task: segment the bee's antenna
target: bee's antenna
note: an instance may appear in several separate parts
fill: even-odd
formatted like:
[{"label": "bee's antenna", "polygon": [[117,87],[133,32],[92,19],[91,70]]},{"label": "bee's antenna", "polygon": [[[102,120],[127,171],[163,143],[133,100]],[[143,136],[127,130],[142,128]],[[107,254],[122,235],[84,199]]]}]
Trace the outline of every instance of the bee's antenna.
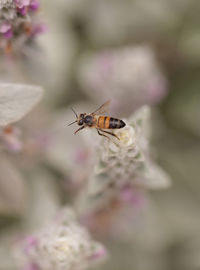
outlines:
[{"label": "bee's antenna", "polygon": [[[71,111],[72,110],[76,117],[77,118],[78,118],[78,116],[74,109],[71,107]],[[67,125],[68,126],[69,126],[77,122],[77,119],[75,121]]]},{"label": "bee's antenna", "polygon": [[77,119],[78,117],[78,116],[74,109],[71,107],[71,109],[74,113],[76,117]]},{"label": "bee's antenna", "polygon": [[77,120],[75,120],[75,121],[67,125],[68,126],[69,126],[77,122]]}]

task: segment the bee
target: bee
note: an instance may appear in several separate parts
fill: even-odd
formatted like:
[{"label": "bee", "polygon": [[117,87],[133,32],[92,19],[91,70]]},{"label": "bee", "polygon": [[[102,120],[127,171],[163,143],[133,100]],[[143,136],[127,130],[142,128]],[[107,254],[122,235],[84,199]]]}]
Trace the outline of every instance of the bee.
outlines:
[{"label": "bee", "polygon": [[76,117],[76,120],[68,125],[69,126],[75,123],[76,123],[81,127],[77,129],[74,133],[75,134],[81,130],[82,130],[87,127],[92,128],[96,128],[97,131],[100,136],[108,137],[106,138],[111,139],[106,135],[108,134],[113,136],[119,139],[116,134],[115,134],[111,131],[107,131],[109,130],[116,129],[120,129],[126,126],[125,122],[119,119],[108,116],[104,116],[100,115],[106,113],[106,109],[109,105],[111,101],[107,101],[97,109],[93,112],[89,114],[85,113],[82,113],[78,115],[73,108],[71,108],[74,113]]}]

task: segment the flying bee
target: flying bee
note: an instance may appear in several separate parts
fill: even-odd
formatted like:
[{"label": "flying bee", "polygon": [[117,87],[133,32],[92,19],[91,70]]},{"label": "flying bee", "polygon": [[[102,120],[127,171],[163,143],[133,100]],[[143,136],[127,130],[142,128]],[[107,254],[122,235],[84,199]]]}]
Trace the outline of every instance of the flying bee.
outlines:
[{"label": "flying bee", "polygon": [[76,123],[81,127],[77,129],[74,133],[75,134],[86,127],[95,128],[100,136],[102,136],[106,137],[110,139],[106,134],[112,135],[118,139],[117,135],[112,132],[107,130],[118,129],[123,128],[126,124],[122,120],[115,118],[107,116],[104,116],[100,115],[106,113],[106,109],[110,103],[110,101],[107,101],[96,110],[90,114],[84,113],[79,114],[79,115],[75,112],[73,108],[71,108],[74,113],[76,117],[76,120],[68,125],[69,126],[75,123]]}]

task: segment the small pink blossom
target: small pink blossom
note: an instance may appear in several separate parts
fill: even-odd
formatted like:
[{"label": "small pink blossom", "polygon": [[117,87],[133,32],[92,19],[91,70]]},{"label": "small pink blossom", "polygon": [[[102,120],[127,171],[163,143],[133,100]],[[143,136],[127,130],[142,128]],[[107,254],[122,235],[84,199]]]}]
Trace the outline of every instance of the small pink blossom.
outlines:
[{"label": "small pink blossom", "polygon": [[33,0],[30,2],[29,9],[29,10],[34,11],[38,10],[39,8],[39,1],[37,0]]},{"label": "small pink blossom", "polygon": [[7,22],[3,22],[3,23],[0,27],[0,33],[2,33],[5,39],[9,39],[13,37],[13,33],[11,24],[10,24]]},{"label": "small pink blossom", "polygon": [[40,24],[36,25],[33,27],[32,36],[34,36],[40,34],[46,33],[48,31],[48,27],[44,24]]},{"label": "small pink blossom", "polygon": [[23,16],[25,16],[28,12],[28,10],[26,6],[21,7],[23,8],[18,8],[18,12]]},{"label": "small pink blossom", "polygon": [[96,251],[98,252],[94,253],[90,256],[88,258],[90,261],[95,260],[97,260],[103,258],[103,259],[107,257],[108,253],[107,255],[107,251],[102,245],[102,248]]},{"label": "small pink blossom", "polygon": [[130,185],[125,185],[121,190],[120,194],[120,198],[124,201],[130,203],[131,203],[137,206],[140,206],[144,204],[146,200],[145,196],[138,191],[134,190],[132,186]]},{"label": "small pink blossom", "polygon": [[87,161],[89,157],[89,152],[85,149],[80,149],[76,151],[75,154],[74,159],[76,163],[81,164],[85,164]]},{"label": "small pink blossom", "polygon": [[5,54],[10,54],[16,52],[22,52],[23,50],[22,46],[28,44],[29,47],[36,35],[44,33],[48,30],[46,26],[37,22],[35,18],[36,12],[39,8],[39,0],[9,0],[12,5],[8,6],[4,0],[0,7],[5,7],[5,9],[1,8],[0,34],[0,49],[4,49],[3,50]]},{"label": "small pink blossom", "polygon": [[39,268],[37,264],[33,263],[29,264],[24,270],[39,270]]},{"label": "small pink blossom", "polygon": [[7,39],[11,39],[13,36],[13,32],[11,28],[10,30],[9,30],[5,33],[3,34],[6,40]]},{"label": "small pink blossom", "polygon": [[[152,104],[154,103],[158,103],[165,97],[167,93],[166,88],[167,90],[167,81],[164,77],[156,78],[152,78],[151,82],[149,83],[148,92],[149,96],[149,100]],[[148,100],[147,101],[148,103]]]},{"label": "small pink blossom", "polygon": [[28,236],[25,240],[24,252],[27,254],[31,251],[30,250],[36,247],[38,243],[38,238],[34,236],[30,235],[31,236]]},{"label": "small pink blossom", "polygon": [[15,0],[15,3],[18,8],[21,9],[26,6],[29,6],[30,2],[30,0]]},{"label": "small pink blossom", "polygon": [[10,30],[11,30],[11,25],[9,23],[5,22],[0,26],[0,33],[3,33],[4,34]]}]

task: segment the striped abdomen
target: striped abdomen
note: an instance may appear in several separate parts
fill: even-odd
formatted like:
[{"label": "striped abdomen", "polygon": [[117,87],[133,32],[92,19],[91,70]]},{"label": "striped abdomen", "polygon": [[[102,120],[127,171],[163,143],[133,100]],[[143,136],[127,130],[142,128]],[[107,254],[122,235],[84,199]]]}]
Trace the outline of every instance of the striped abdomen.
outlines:
[{"label": "striped abdomen", "polygon": [[103,129],[118,129],[122,128],[126,125],[122,120],[114,118],[107,116],[99,116],[98,119],[97,123],[97,127]]}]

